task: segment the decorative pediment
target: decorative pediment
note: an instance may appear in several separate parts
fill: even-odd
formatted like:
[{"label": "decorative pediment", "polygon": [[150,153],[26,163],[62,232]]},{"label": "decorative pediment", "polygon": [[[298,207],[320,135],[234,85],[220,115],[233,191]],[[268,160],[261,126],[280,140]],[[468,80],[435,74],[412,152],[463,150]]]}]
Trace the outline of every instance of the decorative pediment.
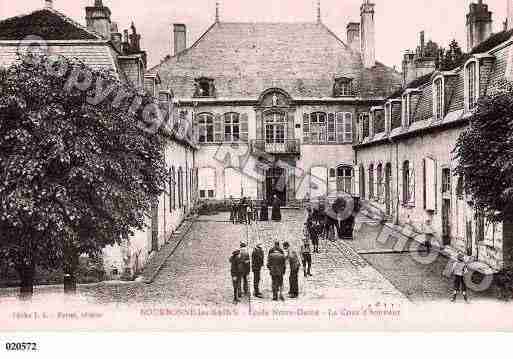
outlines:
[{"label": "decorative pediment", "polygon": [[261,107],[288,107],[291,103],[291,99],[289,95],[284,91],[280,89],[269,89],[264,92],[261,96],[259,100]]}]

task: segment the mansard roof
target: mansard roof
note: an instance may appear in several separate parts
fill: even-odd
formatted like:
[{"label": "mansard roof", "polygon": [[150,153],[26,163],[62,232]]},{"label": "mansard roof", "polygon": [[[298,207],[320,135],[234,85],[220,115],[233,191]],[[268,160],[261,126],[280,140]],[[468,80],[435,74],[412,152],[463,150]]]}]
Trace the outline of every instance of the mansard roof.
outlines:
[{"label": "mansard roof", "polygon": [[54,40],[101,40],[100,36],[61,13],[53,9],[42,9],[33,12],[27,15],[17,16],[0,21],[0,40],[22,40],[29,36],[37,36],[49,41]]},{"label": "mansard roof", "polygon": [[216,22],[189,48],[154,67],[150,72],[160,72],[164,86],[170,87],[178,98],[191,98],[194,93],[194,78],[207,77],[215,79],[217,98],[258,98],[263,91],[269,88],[281,88],[293,97],[302,98],[306,97],[317,98],[332,97],[335,78],[342,77],[353,78],[353,86],[358,97],[382,98],[400,86],[401,77],[398,72],[378,62],[373,69],[364,69],[360,54],[353,51],[326,27],[321,23],[222,23]]}]

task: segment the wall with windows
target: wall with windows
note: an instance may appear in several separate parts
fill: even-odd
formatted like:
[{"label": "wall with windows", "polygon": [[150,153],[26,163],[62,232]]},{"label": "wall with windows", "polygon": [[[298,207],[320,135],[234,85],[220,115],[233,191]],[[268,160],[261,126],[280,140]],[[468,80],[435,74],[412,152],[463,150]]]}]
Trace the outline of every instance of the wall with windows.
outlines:
[{"label": "wall with windows", "polygon": [[151,252],[159,250],[172,234],[180,225],[188,214],[192,210],[196,200],[198,178],[194,164],[194,149],[176,142],[171,142],[165,152],[166,163],[171,177],[169,183],[166,183],[165,190],[154,207],[152,218],[147,218],[148,228],[140,231],[135,231],[128,243],[120,246],[107,247],[104,251],[104,259],[106,271],[111,272],[113,268],[117,269],[118,273],[122,273],[125,267],[126,260],[133,273],[142,268],[148,259]]}]

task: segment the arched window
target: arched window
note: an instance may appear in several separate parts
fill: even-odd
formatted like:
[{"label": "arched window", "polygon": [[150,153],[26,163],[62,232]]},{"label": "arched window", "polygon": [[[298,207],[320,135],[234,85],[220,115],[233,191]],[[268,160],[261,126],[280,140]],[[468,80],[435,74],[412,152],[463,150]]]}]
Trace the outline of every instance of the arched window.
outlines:
[{"label": "arched window", "polygon": [[376,196],[378,199],[379,200],[383,199],[383,167],[381,163],[377,166],[377,171],[376,169],[377,175],[377,196]]},{"label": "arched window", "polygon": [[478,63],[474,60],[470,60],[465,66],[465,109],[470,110],[474,108],[477,102],[479,95],[479,80]]},{"label": "arched window", "polygon": [[433,114],[436,120],[441,120],[445,117],[444,108],[444,79],[442,75],[434,80],[433,85]]},{"label": "arched window", "polygon": [[224,142],[238,142],[240,139],[240,130],[241,132],[240,123],[240,117],[238,113],[226,113],[224,116]]},{"label": "arched window", "polygon": [[359,177],[360,185],[360,196],[363,200],[366,196],[365,175],[364,165],[360,165],[359,169],[360,179]]},{"label": "arched window", "polygon": [[175,210],[176,208],[176,177],[175,168],[173,165],[170,170],[170,181],[169,185],[170,185],[169,191],[170,195],[170,211]]},{"label": "arched window", "polygon": [[402,176],[403,178],[403,203],[405,204],[409,203],[411,198],[410,193],[410,165],[409,161],[405,161],[403,164]]},{"label": "arched window", "polygon": [[198,131],[198,143],[214,143],[214,115],[207,113],[202,113],[197,115],[196,114],[196,119]]},{"label": "arched window", "polygon": [[352,193],[352,185],[353,171],[352,167],[348,166],[341,166],[337,168],[337,191],[340,192],[344,192],[350,194]]},{"label": "arched window", "polygon": [[184,206],[184,197],[183,178],[183,172],[181,167],[179,167],[178,172],[178,177],[177,181],[178,187],[178,207],[181,208]]},{"label": "arched window", "polygon": [[369,181],[369,199],[372,199],[374,196],[374,166],[372,163],[369,167],[369,177],[368,175]]}]

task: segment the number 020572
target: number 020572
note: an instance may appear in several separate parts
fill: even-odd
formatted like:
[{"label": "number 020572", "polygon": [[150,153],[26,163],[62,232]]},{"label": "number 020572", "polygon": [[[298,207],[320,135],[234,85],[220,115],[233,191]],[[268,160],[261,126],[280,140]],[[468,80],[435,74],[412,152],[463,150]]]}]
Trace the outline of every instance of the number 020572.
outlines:
[{"label": "number 020572", "polygon": [[38,347],[37,343],[29,342],[7,342],[5,345],[5,349],[8,351],[37,351]]}]

